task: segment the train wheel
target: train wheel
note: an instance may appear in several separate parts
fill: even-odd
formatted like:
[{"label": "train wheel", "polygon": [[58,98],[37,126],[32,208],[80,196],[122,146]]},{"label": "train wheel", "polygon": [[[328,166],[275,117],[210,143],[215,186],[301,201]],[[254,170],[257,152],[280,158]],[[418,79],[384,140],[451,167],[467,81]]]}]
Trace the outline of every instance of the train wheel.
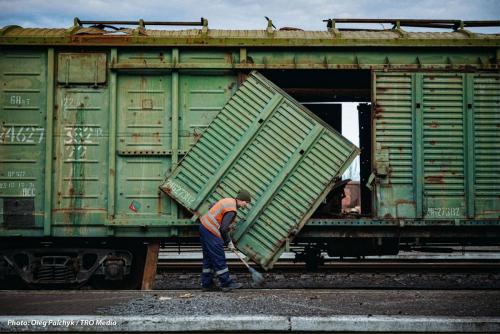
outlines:
[{"label": "train wheel", "polygon": [[144,245],[139,245],[128,250],[133,254],[130,274],[126,276],[121,280],[108,280],[101,276],[91,278],[90,283],[91,286],[96,289],[113,290],[133,290],[140,289],[142,281],[144,269],[146,255],[146,251],[147,247]]}]

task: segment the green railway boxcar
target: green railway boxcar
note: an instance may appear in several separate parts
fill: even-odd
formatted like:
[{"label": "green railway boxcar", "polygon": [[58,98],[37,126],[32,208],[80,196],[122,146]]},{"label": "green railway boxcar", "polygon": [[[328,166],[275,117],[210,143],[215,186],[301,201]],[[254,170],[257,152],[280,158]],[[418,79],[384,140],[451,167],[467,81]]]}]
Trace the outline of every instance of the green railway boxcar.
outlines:
[{"label": "green railway boxcar", "polygon": [[[200,29],[174,30],[146,30],[147,22],[139,21],[136,28],[109,29],[110,22],[84,22],[77,19],[70,29],[39,29],[8,26],[0,30],[0,73],[1,77],[0,132],[0,278],[16,274],[29,283],[81,283],[96,275],[112,281],[130,277],[132,286],[140,279],[145,251],[143,242],[196,239],[196,229],[188,211],[160,191],[159,187],[203,134],[209,124],[238,91],[250,71],[258,71],[301,103],[354,101],[366,103],[360,106],[361,188],[361,215],[345,215],[333,208],[342,195],[342,185],[334,189],[298,235],[296,240],[310,243],[313,255],[324,249],[332,255],[354,255],[395,253],[400,243],[439,240],[480,243],[498,243],[500,226],[500,79],[499,71],[500,35],[473,33],[465,29],[480,23],[455,21],[431,22],[395,21],[393,30],[337,30],[336,20],[329,20],[326,31],[275,30],[271,26],[262,31],[209,30],[207,20],[200,20]],[[407,32],[400,27],[414,24],[454,28],[451,32]],[[320,112],[319,105],[309,104],[311,111],[337,130],[339,118]],[[288,247],[291,239],[278,241]]]}]

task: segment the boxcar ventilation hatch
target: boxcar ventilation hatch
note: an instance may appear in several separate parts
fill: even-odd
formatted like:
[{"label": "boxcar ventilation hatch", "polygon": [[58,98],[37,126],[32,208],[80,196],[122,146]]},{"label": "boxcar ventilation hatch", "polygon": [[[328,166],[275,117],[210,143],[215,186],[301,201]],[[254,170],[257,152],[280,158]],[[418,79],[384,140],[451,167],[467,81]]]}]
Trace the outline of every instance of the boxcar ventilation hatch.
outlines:
[{"label": "boxcar ventilation hatch", "polygon": [[252,195],[252,204],[239,212],[233,238],[237,243],[237,247],[265,269],[270,269],[283,251],[288,241],[292,240],[329,192],[358,153],[357,147],[263,76],[254,70],[217,115],[198,141],[159,188],[194,214],[193,220],[207,210],[209,205],[224,197],[235,197],[240,188],[248,189]]}]

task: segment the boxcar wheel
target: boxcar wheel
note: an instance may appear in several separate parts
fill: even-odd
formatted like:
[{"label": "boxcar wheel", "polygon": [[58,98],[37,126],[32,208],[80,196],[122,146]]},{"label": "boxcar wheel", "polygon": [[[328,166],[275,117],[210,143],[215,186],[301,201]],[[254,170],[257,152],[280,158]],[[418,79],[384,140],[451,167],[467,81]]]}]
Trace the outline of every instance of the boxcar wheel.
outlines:
[{"label": "boxcar wheel", "polygon": [[90,280],[90,284],[93,288],[97,289],[112,290],[131,290],[140,289],[141,287],[142,280],[144,269],[146,254],[146,249],[147,249],[145,245],[140,245],[129,250],[133,256],[131,266],[130,275],[125,276],[123,280],[108,280],[101,276],[94,277]]}]

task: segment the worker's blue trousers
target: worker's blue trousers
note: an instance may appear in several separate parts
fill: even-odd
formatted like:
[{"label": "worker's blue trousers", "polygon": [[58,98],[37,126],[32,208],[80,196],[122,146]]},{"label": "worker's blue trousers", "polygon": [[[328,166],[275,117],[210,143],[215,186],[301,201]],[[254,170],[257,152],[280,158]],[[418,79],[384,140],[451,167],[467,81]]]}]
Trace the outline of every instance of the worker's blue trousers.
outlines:
[{"label": "worker's blue trousers", "polygon": [[199,230],[203,254],[203,263],[201,279],[201,283],[203,287],[209,287],[213,285],[213,275],[215,274],[219,278],[221,286],[226,286],[231,283],[231,280],[228,269],[225,256],[223,240],[213,234],[200,223]]}]

